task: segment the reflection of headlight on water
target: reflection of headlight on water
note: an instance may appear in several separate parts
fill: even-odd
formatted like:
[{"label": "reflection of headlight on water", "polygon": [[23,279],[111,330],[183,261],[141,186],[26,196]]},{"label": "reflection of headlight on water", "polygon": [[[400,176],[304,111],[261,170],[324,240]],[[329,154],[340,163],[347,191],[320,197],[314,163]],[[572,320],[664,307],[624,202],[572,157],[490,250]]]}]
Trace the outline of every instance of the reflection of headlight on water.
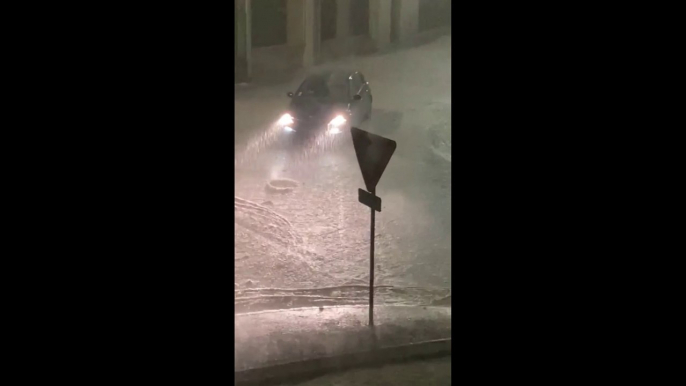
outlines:
[{"label": "reflection of headlight on water", "polygon": [[294,129],[288,126],[285,126],[284,129],[286,132],[291,132],[295,131]]},{"label": "reflection of headlight on water", "polygon": [[289,114],[285,114],[278,120],[278,124],[284,126],[293,124],[293,117]]},{"label": "reflection of headlight on water", "polygon": [[342,131],[338,128],[336,127],[332,127],[334,128],[329,129],[329,134],[338,134]]}]

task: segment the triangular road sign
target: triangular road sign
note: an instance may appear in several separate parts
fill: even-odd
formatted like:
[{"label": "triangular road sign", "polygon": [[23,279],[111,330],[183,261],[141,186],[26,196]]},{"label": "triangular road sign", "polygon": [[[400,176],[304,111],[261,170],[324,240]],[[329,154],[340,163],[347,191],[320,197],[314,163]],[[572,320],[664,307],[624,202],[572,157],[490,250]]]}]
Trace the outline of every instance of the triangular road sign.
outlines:
[{"label": "triangular road sign", "polygon": [[379,136],[357,128],[352,127],[351,132],[354,146],[358,161],[366,187],[369,192],[373,192],[388,163],[396,148],[396,142],[392,140]]}]

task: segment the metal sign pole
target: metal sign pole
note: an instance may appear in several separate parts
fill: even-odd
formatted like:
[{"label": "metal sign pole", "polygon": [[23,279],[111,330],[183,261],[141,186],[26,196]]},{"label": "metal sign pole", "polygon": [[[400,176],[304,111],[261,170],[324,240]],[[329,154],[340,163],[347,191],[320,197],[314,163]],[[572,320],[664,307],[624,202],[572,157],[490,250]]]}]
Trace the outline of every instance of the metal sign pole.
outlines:
[{"label": "metal sign pole", "polygon": [[369,294],[369,326],[373,328],[374,324],[373,311],[374,313],[374,271],[375,267],[374,258],[375,223],[375,211],[381,211],[381,198],[376,196],[375,188],[397,146],[395,141],[370,133],[355,127],[350,127],[354,148],[365,184],[366,190],[358,189],[358,201],[371,208],[370,241],[370,271]]},{"label": "metal sign pole", "polygon": [[[375,211],[372,207],[371,212],[371,224],[370,247],[370,273],[369,296],[369,325],[374,326],[373,314],[374,300],[374,250],[375,228]],[[375,196],[375,189],[372,189],[371,193]]]}]

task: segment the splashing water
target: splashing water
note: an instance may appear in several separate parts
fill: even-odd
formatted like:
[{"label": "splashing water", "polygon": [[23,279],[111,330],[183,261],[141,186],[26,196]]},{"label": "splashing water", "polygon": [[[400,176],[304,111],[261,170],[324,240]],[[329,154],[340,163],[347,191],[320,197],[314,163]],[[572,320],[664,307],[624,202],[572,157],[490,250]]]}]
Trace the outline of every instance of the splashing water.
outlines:
[{"label": "splashing water", "polygon": [[275,121],[268,129],[252,138],[242,152],[236,155],[235,160],[235,167],[241,166],[248,161],[254,160],[257,155],[261,152],[275,143],[278,138],[278,135],[281,131],[281,127]]},{"label": "splashing water", "polygon": [[[296,164],[302,163],[323,152],[332,150],[342,143],[342,138],[347,133],[341,132],[335,135],[323,130],[314,137],[308,139],[303,143],[296,146],[294,141],[285,141],[291,145],[290,149],[293,154],[292,161]],[[279,142],[280,137],[283,133],[282,126],[275,122],[266,130],[256,135],[249,141],[244,150],[237,154],[235,160],[235,167],[239,167],[248,162],[254,161],[260,153],[268,149]]]}]

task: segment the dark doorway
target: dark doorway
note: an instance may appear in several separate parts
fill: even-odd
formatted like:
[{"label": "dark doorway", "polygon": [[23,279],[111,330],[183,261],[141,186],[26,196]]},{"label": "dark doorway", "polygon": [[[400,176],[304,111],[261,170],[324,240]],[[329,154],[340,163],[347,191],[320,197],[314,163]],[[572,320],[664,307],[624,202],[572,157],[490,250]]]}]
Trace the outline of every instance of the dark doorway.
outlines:
[{"label": "dark doorway", "polygon": [[369,35],[369,0],[351,0],[350,19],[350,32],[352,36]]},{"label": "dark doorway", "polygon": [[451,25],[451,0],[420,0],[419,5],[419,10],[418,31],[424,31],[435,28]]},{"label": "dark doorway", "polygon": [[399,39],[399,33],[400,11],[401,5],[399,0],[392,0],[391,7],[391,34],[390,36],[391,42],[397,42]]},{"label": "dark doorway", "polygon": [[251,5],[252,16],[251,21],[252,47],[265,47],[286,44],[287,40],[287,11],[286,0],[252,0]]},{"label": "dark doorway", "polygon": [[321,40],[328,40],[336,38],[337,20],[337,11],[336,0],[321,0]]}]

